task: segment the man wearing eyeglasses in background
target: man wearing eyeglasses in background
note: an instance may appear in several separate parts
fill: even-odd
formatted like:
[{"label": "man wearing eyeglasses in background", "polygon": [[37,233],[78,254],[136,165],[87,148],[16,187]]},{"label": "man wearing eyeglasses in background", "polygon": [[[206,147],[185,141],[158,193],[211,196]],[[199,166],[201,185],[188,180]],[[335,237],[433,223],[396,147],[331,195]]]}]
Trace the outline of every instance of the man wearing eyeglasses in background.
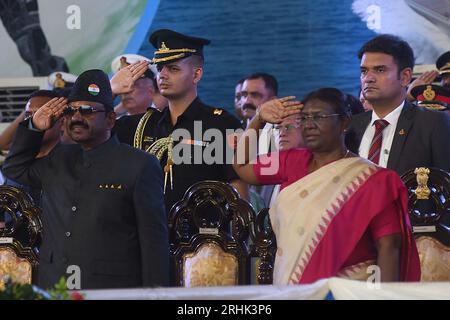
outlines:
[{"label": "man wearing eyeglasses in background", "polygon": [[[304,147],[303,137],[302,136],[299,122],[298,115],[294,115],[286,118],[281,123],[274,126],[275,141],[278,146],[279,151],[287,150],[295,148],[300,148]],[[265,203],[266,207],[270,208],[275,201],[279,193],[280,189],[280,185],[265,185],[261,187],[261,191],[260,193]]]},{"label": "man wearing eyeglasses in background", "polygon": [[[41,247],[38,285],[44,288],[50,288],[63,276],[73,276],[67,271],[69,266],[78,266],[80,271],[78,280],[73,283],[77,289],[113,288],[163,286],[168,284],[168,235],[164,202],[162,176],[158,161],[155,157],[121,143],[111,133],[115,120],[111,88],[107,74],[100,70],[89,70],[79,76],[68,98],[54,98],[41,107],[34,115],[19,126],[11,151],[4,164],[4,174],[21,183],[42,188],[43,192],[42,202],[43,240]],[[46,157],[36,159],[44,133],[63,115],[67,132],[77,144],[56,146]]]}]

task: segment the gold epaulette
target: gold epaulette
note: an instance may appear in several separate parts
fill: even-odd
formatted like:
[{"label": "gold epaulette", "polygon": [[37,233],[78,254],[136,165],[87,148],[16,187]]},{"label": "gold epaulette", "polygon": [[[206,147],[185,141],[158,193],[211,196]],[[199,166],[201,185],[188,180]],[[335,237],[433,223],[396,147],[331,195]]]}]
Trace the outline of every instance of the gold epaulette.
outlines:
[{"label": "gold epaulette", "polygon": [[173,160],[173,141],[172,136],[167,136],[169,137],[159,139],[147,148],[145,150],[146,152],[155,155],[160,162],[163,157],[165,152],[167,152],[167,160],[166,164],[163,169],[165,174],[164,181],[164,194],[166,190],[166,188],[168,175],[170,174],[170,179],[171,191],[173,188],[173,172],[172,168],[174,163]]},{"label": "gold epaulette", "polygon": [[154,111],[151,107],[142,117],[139,122],[135,132],[133,143],[133,147],[143,150],[143,146],[142,148],[143,143],[144,131],[147,123]]},{"label": "gold epaulette", "polygon": [[165,177],[164,182],[164,194],[166,189],[168,175],[170,174],[170,179],[171,189],[173,189],[173,173],[172,166],[174,165],[172,152],[173,146],[173,140],[171,136],[163,138],[157,140],[144,150],[143,147],[144,131],[148,121],[153,113],[155,109],[148,109],[148,111],[143,115],[138,124],[134,137],[133,146],[146,152],[152,154],[157,157],[158,160],[161,161],[163,157],[165,152],[167,152],[167,162],[164,168]]}]

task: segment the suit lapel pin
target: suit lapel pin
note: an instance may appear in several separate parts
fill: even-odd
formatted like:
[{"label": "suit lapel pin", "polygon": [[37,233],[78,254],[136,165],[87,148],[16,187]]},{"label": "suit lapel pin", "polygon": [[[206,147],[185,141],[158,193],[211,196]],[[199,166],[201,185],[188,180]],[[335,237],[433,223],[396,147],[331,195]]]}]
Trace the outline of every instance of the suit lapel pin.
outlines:
[{"label": "suit lapel pin", "polygon": [[400,135],[402,136],[406,134],[405,130],[403,129],[402,128],[399,132],[399,136]]}]

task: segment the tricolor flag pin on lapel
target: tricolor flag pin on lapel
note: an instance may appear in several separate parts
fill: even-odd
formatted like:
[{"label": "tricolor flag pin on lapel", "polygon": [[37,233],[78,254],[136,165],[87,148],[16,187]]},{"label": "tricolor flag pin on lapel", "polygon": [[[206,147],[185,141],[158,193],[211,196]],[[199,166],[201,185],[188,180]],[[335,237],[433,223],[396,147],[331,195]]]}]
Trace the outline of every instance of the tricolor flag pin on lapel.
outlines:
[{"label": "tricolor flag pin on lapel", "polygon": [[88,91],[91,95],[96,96],[100,93],[100,88],[95,84],[91,84],[90,86],[89,84]]}]

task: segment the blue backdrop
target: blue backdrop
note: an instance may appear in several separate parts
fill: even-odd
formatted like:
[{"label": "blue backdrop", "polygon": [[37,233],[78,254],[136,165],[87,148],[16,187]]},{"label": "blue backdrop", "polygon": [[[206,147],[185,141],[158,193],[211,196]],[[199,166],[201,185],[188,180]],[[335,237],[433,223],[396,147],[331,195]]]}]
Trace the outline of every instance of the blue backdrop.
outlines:
[{"label": "blue backdrop", "polygon": [[[204,77],[200,84],[199,95],[207,103],[233,110],[234,85],[243,76],[256,72],[269,72],[278,78],[280,88],[279,96],[296,95],[302,98],[308,91],[325,86],[333,86],[355,95],[359,92],[359,61],[356,55],[358,50],[363,43],[375,35],[352,11],[352,0],[282,0],[272,1],[250,0],[197,0],[193,1],[177,0],[161,0],[139,53],[149,57],[153,56],[154,48],[146,41],[153,30],[167,28],[191,35],[209,38],[212,44],[205,49],[206,63]],[[157,3],[151,0],[154,7]]]}]

